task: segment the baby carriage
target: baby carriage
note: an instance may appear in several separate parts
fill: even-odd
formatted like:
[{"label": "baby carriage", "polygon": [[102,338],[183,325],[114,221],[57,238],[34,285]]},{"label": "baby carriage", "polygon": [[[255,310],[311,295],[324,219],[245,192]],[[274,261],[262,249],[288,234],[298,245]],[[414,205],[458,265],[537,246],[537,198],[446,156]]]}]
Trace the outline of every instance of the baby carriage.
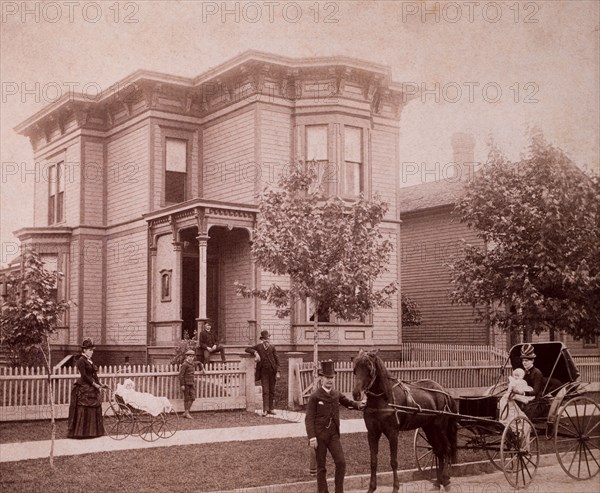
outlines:
[{"label": "baby carriage", "polygon": [[137,392],[133,380],[127,379],[114,390],[107,388],[106,390],[109,394],[109,404],[104,413],[104,424],[106,432],[112,439],[121,440],[130,435],[139,435],[144,441],[154,441],[160,438],[169,438],[174,435],[178,427],[178,416],[166,397],[156,397],[149,393]]}]

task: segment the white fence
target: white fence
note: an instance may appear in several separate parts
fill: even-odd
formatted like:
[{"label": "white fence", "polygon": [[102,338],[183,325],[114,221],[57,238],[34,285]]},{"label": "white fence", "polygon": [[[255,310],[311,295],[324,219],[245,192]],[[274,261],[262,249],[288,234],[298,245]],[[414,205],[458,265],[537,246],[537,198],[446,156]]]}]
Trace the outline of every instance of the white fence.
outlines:
[{"label": "white fence", "polygon": [[[254,373],[254,358],[243,358],[238,362],[218,362],[207,364],[205,373],[195,372],[196,397],[191,411],[241,409],[254,410],[255,402]],[[50,407],[48,387],[48,375],[45,368],[1,368],[0,373],[0,421],[46,419],[50,418]],[[179,367],[172,365],[133,365],[125,367],[100,367],[98,373],[99,379],[113,390],[127,378],[134,381],[136,390],[166,397],[170,400],[177,411],[183,408],[178,375]],[[67,417],[71,391],[73,384],[80,375],[75,367],[56,369],[51,378],[54,392],[55,412],[56,417],[61,418]],[[103,398],[107,402],[110,397],[108,393]]]}]

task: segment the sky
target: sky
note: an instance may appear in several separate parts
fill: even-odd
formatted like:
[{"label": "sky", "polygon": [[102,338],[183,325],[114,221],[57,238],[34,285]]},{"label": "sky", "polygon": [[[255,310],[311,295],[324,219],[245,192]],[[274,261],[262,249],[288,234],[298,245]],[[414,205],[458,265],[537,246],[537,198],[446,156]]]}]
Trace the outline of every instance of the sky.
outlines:
[{"label": "sky", "polygon": [[599,1],[390,1],[258,1],[254,2],[148,1],[72,1],[32,2],[0,0],[0,77],[2,88],[0,111],[0,263],[7,263],[17,251],[13,230],[33,225],[33,155],[28,139],[13,132],[16,125],[72,89],[92,95],[141,68],[192,78],[250,49],[292,57],[351,56],[391,67],[393,80],[409,91],[420,90],[420,94],[403,109],[400,122],[400,161],[403,187],[434,179],[449,178],[452,158],[450,139],[453,132],[468,132],[476,138],[475,159],[484,162],[487,154],[486,142],[491,135],[509,157],[517,160],[526,142],[525,133],[527,126],[540,126],[549,141],[563,149],[580,167],[598,170],[600,161]]}]

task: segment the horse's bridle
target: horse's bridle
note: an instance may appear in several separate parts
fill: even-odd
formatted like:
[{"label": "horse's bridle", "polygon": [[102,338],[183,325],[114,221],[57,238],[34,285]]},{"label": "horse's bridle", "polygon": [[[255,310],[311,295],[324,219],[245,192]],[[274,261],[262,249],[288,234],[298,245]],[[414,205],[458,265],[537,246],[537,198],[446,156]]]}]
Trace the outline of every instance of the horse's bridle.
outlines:
[{"label": "horse's bridle", "polygon": [[376,374],[374,362],[370,355],[366,353],[366,358],[369,363],[369,374],[371,375],[371,379],[368,385],[364,388],[363,392],[368,395],[375,397],[379,397],[383,396],[386,392],[377,393],[371,392],[370,389],[374,384],[376,379]]}]

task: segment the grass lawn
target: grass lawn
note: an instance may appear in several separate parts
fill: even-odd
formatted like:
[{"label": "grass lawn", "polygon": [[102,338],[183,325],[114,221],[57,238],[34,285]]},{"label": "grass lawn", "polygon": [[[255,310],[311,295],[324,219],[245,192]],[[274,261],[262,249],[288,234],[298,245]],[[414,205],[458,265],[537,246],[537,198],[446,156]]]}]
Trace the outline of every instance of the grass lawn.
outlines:
[{"label": "grass lawn", "polygon": [[[90,491],[101,493],[168,493],[188,491],[202,492],[290,482],[315,480],[308,473],[308,450],[306,438],[295,438],[166,447],[162,448],[114,452],[55,458],[56,470],[50,472],[47,459],[0,464],[0,492],[35,492],[56,493]],[[274,424],[277,420],[261,418],[253,413],[239,412],[212,412],[196,413],[197,420],[180,420],[181,429],[244,426],[262,424]],[[342,438],[347,464],[347,475],[369,473],[369,452],[365,433],[342,434]],[[47,439],[49,432],[48,422],[31,423],[2,423],[0,433],[3,442],[36,439]],[[401,432],[398,459],[401,470],[415,468],[413,449],[413,432]],[[379,458],[379,471],[389,471],[389,452],[387,441],[381,440]],[[459,451],[459,462],[486,459],[483,452]],[[361,413],[342,409],[342,418],[361,418]],[[540,450],[551,451],[550,443],[540,437]],[[59,437],[61,430],[66,432],[66,422],[62,419],[59,423]],[[331,460],[327,471],[334,472]]]}]

